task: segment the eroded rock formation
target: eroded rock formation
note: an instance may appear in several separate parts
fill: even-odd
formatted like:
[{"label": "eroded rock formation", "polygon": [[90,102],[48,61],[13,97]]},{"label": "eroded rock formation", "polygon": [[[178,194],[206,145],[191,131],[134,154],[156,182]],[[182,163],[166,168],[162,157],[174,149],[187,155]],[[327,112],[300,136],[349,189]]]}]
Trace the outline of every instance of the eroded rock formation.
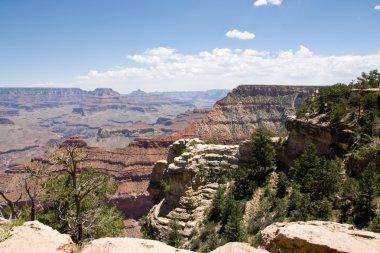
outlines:
[{"label": "eroded rock formation", "polygon": [[182,233],[185,239],[191,239],[191,233],[202,225],[205,217],[204,212],[211,204],[212,199],[219,186],[227,183],[227,179],[233,170],[237,169],[239,145],[221,145],[205,144],[198,139],[182,139],[177,141],[170,147],[167,162],[161,161],[155,164],[155,172],[152,176],[149,190],[154,196],[159,203],[152,208],[148,215],[151,232],[154,238],[159,240],[166,241],[169,229],[168,227],[171,220],[177,220],[179,225],[183,228]]}]

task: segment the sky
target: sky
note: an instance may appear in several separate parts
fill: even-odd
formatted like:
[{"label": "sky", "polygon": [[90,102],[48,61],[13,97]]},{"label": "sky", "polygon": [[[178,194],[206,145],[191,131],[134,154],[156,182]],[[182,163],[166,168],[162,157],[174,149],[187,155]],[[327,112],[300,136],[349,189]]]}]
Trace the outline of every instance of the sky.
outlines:
[{"label": "sky", "polygon": [[321,85],[328,85],[340,82],[349,82],[364,72],[380,68],[380,0],[147,0],[0,0],[0,87],[77,87],[88,90],[100,87],[110,87],[124,94],[137,89],[153,91],[231,89],[240,84]]}]

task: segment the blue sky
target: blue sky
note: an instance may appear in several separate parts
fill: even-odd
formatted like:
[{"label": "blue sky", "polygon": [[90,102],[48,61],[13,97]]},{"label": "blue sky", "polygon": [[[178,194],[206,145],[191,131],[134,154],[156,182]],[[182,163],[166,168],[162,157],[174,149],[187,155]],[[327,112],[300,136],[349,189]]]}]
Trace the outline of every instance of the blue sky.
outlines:
[{"label": "blue sky", "polygon": [[202,0],[12,0],[0,0],[0,86],[26,86],[77,87],[92,89],[99,87],[111,87],[124,93],[140,88],[148,91],[161,90],[201,90],[215,88],[232,88],[242,83],[313,85],[322,85],[352,80],[363,71],[380,68],[380,0]]}]

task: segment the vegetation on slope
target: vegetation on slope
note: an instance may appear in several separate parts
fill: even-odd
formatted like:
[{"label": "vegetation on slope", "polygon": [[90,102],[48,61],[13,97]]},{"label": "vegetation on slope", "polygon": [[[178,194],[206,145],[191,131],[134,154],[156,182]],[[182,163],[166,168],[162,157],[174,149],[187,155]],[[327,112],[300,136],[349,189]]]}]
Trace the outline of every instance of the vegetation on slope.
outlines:
[{"label": "vegetation on slope", "polygon": [[[271,134],[266,130],[262,128],[257,129],[251,140],[254,157],[251,166],[247,168],[239,168],[232,177],[229,188],[219,188],[212,202],[212,206],[208,212],[207,222],[202,231],[195,233],[190,249],[205,252],[211,251],[221,245],[230,241],[248,241],[255,244],[260,235],[259,231],[274,222],[288,221],[327,220],[338,222],[354,224],[359,228],[371,230],[376,232],[380,232],[380,211],[378,207],[380,198],[380,177],[379,168],[376,168],[376,152],[379,152],[379,104],[380,74],[376,71],[372,71],[368,74],[363,73],[356,82],[348,85],[340,84],[322,88],[297,114],[298,118],[308,121],[317,116],[323,120],[322,124],[327,124],[338,131],[345,130],[351,131],[353,138],[340,157],[333,155],[323,156],[318,153],[316,146],[310,145],[295,162],[292,168],[285,169],[275,166],[275,145],[271,140]],[[360,169],[355,172],[349,168],[348,161],[353,159],[365,161]]]}]

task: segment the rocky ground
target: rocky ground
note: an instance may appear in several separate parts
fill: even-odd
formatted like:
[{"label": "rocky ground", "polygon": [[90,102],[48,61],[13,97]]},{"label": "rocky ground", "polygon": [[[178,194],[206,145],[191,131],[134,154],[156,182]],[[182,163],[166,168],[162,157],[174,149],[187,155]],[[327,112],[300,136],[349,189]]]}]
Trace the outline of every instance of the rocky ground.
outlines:
[{"label": "rocky ground", "polygon": [[[214,250],[212,253],[280,253],[356,253],[360,252],[373,253],[378,253],[380,249],[380,235],[375,233],[355,229],[351,226],[331,222],[312,221],[308,222],[282,223],[273,224],[262,231],[262,240],[258,249],[253,247],[246,243],[229,243]],[[38,253],[42,252],[51,253],[73,253],[77,252],[90,253],[125,253],[129,252],[138,253],[153,252],[157,253],[192,252],[187,250],[177,249],[158,241],[130,238],[103,238],[94,240],[79,246],[74,244],[68,235],[62,234],[43,224],[37,221],[26,222],[21,226],[16,226],[11,228],[9,222],[5,220],[0,220],[0,253],[17,253],[21,252]]]}]

